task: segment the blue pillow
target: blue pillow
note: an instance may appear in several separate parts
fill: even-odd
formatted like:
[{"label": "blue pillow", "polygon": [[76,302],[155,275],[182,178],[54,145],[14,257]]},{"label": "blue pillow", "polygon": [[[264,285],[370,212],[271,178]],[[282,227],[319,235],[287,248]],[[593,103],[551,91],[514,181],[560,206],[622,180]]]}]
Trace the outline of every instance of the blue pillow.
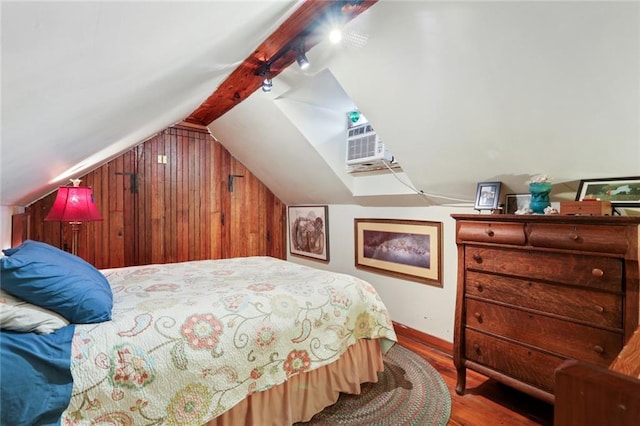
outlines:
[{"label": "blue pillow", "polygon": [[113,303],[113,297],[110,285],[102,273],[84,260],[78,257],[47,244],[30,240],[29,239],[16,248],[2,250],[6,257],[0,258],[1,285],[3,290],[30,303],[58,313],[73,323],[96,323],[110,320]]}]

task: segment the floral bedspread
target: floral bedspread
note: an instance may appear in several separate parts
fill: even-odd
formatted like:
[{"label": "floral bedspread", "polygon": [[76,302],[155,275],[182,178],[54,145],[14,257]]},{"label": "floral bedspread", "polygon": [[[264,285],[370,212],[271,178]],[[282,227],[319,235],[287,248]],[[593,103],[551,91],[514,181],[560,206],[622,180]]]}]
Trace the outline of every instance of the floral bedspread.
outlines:
[{"label": "floral bedspread", "polygon": [[359,338],[385,338],[395,342],[396,337],[386,308],[371,285],[353,276],[329,272],[268,257],[249,257],[110,269],[102,271],[110,282],[114,295],[113,320],[98,324],[77,325],[73,343],[72,359],[73,391],[71,402],[62,417],[62,425],[106,424],[133,425],[144,424],[199,425],[228,410],[251,393],[261,391],[286,381],[288,377],[332,363]]}]

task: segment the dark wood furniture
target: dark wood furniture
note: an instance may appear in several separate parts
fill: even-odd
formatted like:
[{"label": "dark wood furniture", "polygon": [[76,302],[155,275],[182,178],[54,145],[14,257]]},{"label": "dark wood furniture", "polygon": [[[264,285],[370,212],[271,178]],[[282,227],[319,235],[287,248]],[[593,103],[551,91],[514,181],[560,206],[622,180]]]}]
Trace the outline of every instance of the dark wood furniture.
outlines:
[{"label": "dark wood furniture", "polygon": [[451,397],[451,416],[446,426],[492,425],[511,426],[552,426],[554,406],[548,403],[507,387],[498,382],[472,370],[467,370],[467,381],[468,393],[464,395],[458,395],[455,391],[457,377],[456,370],[453,366],[453,343],[394,322],[394,326],[398,339],[399,344],[422,356],[433,367],[437,370],[444,380]]},{"label": "dark wood furniture", "polygon": [[640,420],[640,329],[638,329],[627,343],[608,369],[574,360],[566,361],[556,372],[555,391],[554,426],[598,426],[608,424],[619,426],[637,426]]},{"label": "dark wood furniture", "polygon": [[563,364],[556,374],[556,389],[554,419],[554,426],[571,426],[575,425],[588,426],[614,425],[619,426],[637,426],[640,420],[640,380],[594,365],[572,360]]},{"label": "dark wood furniture", "polygon": [[546,215],[479,215],[451,215],[456,221],[456,242],[458,246],[458,283],[454,335],[454,362],[458,375],[456,393],[464,394],[467,369],[471,369],[548,402],[554,403],[554,370],[569,358],[605,367],[610,364],[637,327],[639,314],[639,291],[638,238],[640,217],[605,217]]}]

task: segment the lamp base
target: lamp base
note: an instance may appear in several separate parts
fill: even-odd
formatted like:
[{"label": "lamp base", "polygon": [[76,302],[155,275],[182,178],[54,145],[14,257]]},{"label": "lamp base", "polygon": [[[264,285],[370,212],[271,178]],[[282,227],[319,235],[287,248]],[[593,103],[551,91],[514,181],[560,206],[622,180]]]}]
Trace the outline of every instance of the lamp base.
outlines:
[{"label": "lamp base", "polygon": [[81,222],[70,222],[72,233],[72,242],[71,253],[76,256],[77,256],[78,237],[79,229],[80,231]]}]

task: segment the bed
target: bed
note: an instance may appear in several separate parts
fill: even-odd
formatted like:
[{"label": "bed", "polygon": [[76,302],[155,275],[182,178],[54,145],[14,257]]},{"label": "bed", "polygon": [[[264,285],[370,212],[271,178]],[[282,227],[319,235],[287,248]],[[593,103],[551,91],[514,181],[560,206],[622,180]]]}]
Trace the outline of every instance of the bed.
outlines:
[{"label": "bed", "polygon": [[[93,271],[97,284],[75,278],[64,283],[64,288],[72,286],[71,303],[65,304],[43,291],[52,291],[50,281],[35,290],[32,284],[43,280],[23,272],[21,277],[12,276],[32,260],[18,249],[10,249],[2,259],[3,293],[59,317],[54,331],[8,329],[3,320],[2,343],[3,424],[9,424],[5,405],[32,412],[30,421],[42,424],[82,425],[86,424],[283,425],[306,420],[337,400],[339,392],[359,393],[361,383],[377,381],[377,373],[383,369],[382,354],[397,340],[387,310],[373,286],[353,276],[325,271],[269,257],[253,257],[140,266]],[[87,268],[86,262],[44,244],[26,241],[20,248],[26,244],[73,262],[55,273],[66,278],[76,267]],[[5,380],[5,370],[24,370],[26,364],[39,373],[30,379],[21,371],[19,377]],[[98,295],[73,294],[89,286],[99,288]],[[77,319],[79,305],[92,305]],[[34,407],[44,399],[46,404],[37,415]],[[36,361],[26,357],[45,351]],[[24,275],[31,279],[25,287]],[[30,399],[28,392],[38,388]]]}]

